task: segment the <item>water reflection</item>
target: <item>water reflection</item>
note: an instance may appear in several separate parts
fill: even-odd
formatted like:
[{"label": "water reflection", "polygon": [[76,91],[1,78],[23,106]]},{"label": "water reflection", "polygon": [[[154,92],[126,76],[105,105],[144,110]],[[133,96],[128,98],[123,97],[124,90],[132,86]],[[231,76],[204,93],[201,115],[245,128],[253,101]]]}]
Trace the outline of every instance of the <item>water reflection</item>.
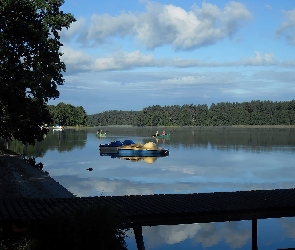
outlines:
[{"label": "water reflection", "polygon": [[87,130],[76,130],[72,129],[58,130],[57,131],[50,129],[47,135],[44,135],[42,142],[36,142],[35,146],[29,145],[25,145],[18,141],[13,141],[9,142],[9,149],[10,149],[19,154],[25,155],[29,157],[43,157],[47,151],[53,150],[57,150],[59,152],[73,151],[76,147],[81,149],[85,146],[87,138]]},{"label": "water reflection", "polygon": [[[283,188],[294,188],[295,129],[242,129],[220,128],[166,128],[167,133],[171,133],[170,140],[157,140],[150,137],[156,128],[108,128],[108,137],[99,139],[95,136],[96,130],[66,130],[59,133],[53,132],[49,133],[43,142],[37,143],[35,147],[27,147],[27,154],[38,158],[50,175],[77,196],[126,195],[179,193],[192,193]],[[173,226],[144,227],[143,232],[146,249],[168,250],[173,249],[251,249],[251,221],[240,221],[238,222],[181,225]],[[99,144],[111,141],[129,139],[143,143],[154,141],[160,147],[167,148],[170,152],[169,156],[153,159],[151,164],[147,164],[143,158],[137,158],[119,159],[111,156],[105,157],[100,156],[99,149]],[[258,220],[258,249],[285,249],[295,246],[295,218],[284,218],[280,219]],[[24,146],[11,141],[10,148],[15,151],[23,152]],[[128,250],[136,249],[134,237],[130,236]]]},{"label": "water reflection", "polygon": [[246,221],[241,223],[239,222],[210,223],[191,224],[183,225],[166,226],[148,227],[143,227],[143,233],[146,237],[146,244],[148,249],[155,249],[164,244],[171,245],[178,244],[185,241],[189,239],[191,244],[196,245],[200,245],[204,248],[207,249],[217,245],[223,242],[228,248],[235,249],[243,247],[247,245],[251,245],[251,222]]},{"label": "water reflection", "polygon": [[149,156],[144,157],[142,156],[130,156],[126,157],[118,156],[118,154],[116,153],[100,153],[100,156],[108,156],[112,158],[116,158],[120,160],[126,160],[132,162],[140,162],[142,161],[148,164],[153,164],[158,158],[162,158],[167,156],[159,156],[155,157]]},{"label": "water reflection", "polygon": [[[170,148],[182,147],[185,149],[195,149],[212,147],[212,149],[228,151],[231,150],[240,150],[252,152],[261,152],[278,150],[295,152],[295,129],[286,128],[279,129],[233,128],[167,128],[166,132],[172,135],[170,139],[161,139],[149,137],[155,128],[110,128],[104,129],[108,131],[108,138],[94,138],[102,142],[109,142],[109,140],[122,139],[132,139],[136,140],[140,139],[143,143],[154,142],[159,146],[164,146]],[[87,137],[91,134],[95,135],[97,129],[67,129],[60,131],[49,130],[48,134],[44,137],[44,141],[36,143],[35,147],[29,146],[25,146],[16,141],[10,142],[9,148],[21,154],[25,154],[30,157],[41,157],[45,154],[47,150],[52,150],[56,149],[61,152],[74,150],[76,148],[83,148],[86,143]]]},{"label": "water reflection", "polygon": [[128,160],[132,162],[136,162],[143,161],[148,164],[152,164],[160,157],[116,157],[119,159],[124,160]]},{"label": "water reflection", "polygon": [[[165,226],[143,227],[143,231],[144,241],[146,249],[160,250],[179,249],[240,249],[245,250],[252,249],[252,236],[251,221],[231,221],[233,222],[203,223]],[[290,218],[268,219],[258,220],[258,250],[279,249],[294,249],[295,243],[295,233],[294,235],[295,217]],[[127,233],[129,237],[127,240],[129,250],[137,249],[135,243],[131,240],[135,238],[132,230]]]}]

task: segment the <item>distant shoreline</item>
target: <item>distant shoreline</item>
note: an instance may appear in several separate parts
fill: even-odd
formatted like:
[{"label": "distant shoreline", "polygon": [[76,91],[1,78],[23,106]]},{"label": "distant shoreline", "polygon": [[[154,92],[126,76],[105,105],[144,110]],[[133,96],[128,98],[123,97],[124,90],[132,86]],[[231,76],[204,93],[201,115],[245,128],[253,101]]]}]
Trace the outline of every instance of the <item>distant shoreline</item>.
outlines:
[{"label": "distant shoreline", "polygon": [[140,127],[129,125],[109,125],[105,126],[88,126],[82,127],[84,126],[79,127],[73,126],[65,126],[65,128],[72,129],[85,129],[104,128],[295,128],[295,125],[240,125],[220,126],[148,126]]}]

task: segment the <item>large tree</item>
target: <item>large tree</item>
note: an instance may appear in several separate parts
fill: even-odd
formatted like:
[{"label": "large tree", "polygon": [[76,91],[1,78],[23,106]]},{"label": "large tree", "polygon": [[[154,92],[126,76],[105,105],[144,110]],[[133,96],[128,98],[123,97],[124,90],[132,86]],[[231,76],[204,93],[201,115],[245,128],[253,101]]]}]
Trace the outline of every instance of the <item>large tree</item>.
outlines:
[{"label": "large tree", "polygon": [[7,139],[13,138],[26,143],[34,144],[35,140],[41,140],[43,135],[46,131],[41,126],[45,124],[50,124],[51,118],[47,108],[47,103],[49,99],[54,99],[59,97],[58,85],[62,85],[64,81],[62,73],[66,70],[65,64],[60,59],[61,53],[59,48],[63,45],[60,41],[59,32],[64,28],[68,28],[75,19],[72,14],[60,12],[60,7],[64,2],[64,0],[1,0],[0,3],[0,137]]}]

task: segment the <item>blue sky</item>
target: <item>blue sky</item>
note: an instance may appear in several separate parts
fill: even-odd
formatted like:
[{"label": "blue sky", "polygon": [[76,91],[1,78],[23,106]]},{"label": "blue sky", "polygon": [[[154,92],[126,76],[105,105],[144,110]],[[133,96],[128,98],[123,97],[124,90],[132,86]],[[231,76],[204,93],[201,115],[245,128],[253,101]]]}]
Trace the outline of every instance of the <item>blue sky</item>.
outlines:
[{"label": "blue sky", "polygon": [[61,31],[61,40],[64,45],[61,50],[63,54],[62,59],[66,64],[68,70],[64,73],[65,85],[59,86],[60,98],[48,103],[55,104],[62,102],[76,106],[83,106],[89,115],[109,110],[141,110],[145,107],[159,105],[208,104],[223,102],[241,102],[255,100],[289,101],[295,98],[295,2],[288,0],[258,0],[231,1],[217,0],[199,1],[161,0],[157,1],[137,0],[112,0],[108,1],[94,0],[65,0],[62,11],[73,14],[77,20],[69,29]]}]

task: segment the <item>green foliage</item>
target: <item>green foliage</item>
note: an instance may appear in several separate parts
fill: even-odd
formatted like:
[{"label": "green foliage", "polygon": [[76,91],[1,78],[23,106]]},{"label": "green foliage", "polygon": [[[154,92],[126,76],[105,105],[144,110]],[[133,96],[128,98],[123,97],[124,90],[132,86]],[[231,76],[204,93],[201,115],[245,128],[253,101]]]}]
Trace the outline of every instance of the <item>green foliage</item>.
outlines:
[{"label": "green foliage", "polygon": [[2,234],[2,238],[0,238],[0,249],[28,249],[32,250],[43,249],[43,250],[50,249],[98,249],[109,249],[120,250],[126,249],[125,236],[125,230],[119,229],[123,222],[122,218],[118,218],[111,211],[104,207],[94,206],[79,211],[71,217],[67,216],[61,216],[61,218],[28,223],[25,227],[26,229],[25,233],[17,239],[13,239],[11,235],[6,235]]},{"label": "green foliage", "polygon": [[87,116],[86,112],[82,106],[74,107],[74,106],[70,104],[66,104],[62,102],[60,102],[57,106],[51,105],[48,106],[49,112],[52,118],[52,122],[49,124],[52,125],[59,124],[65,126],[86,126],[87,124]]},{"label": "green foliage", "polygon": [[36,139],[41,141],[43,135],[47,131],[40,126],[51,122],[51,118],[46,104],[49,99],[54,99],[59,97],[58,85],[62,85],[64,81],[62,74],[66,69],[65,65],[60,59],[60,47],[62,46],[58,32],[63,28],[68,28],[75,19],[71,14],[66,14],[59,10],[60,6],[65,2],[62,0],[2,0],[0,3],[0,14],[1,18],[0,27],[0,109],[0,137],[7,139],[14,138],[29,143],[34,144]]},{"label": "green foliage", "polygon": [[122,125],[145,126],[220,126],[243,125],[295,125],[295,100],[287,102],[255,101],[239,103],[235,102],[234,103],[224,102],[214,104],[213,102],[209,109],[207,105],[192,105],[194,104],[179,106],[180,105],[166,106],[162,107],[158,105],[152,106],[145,108],[141,111],[110,111],[88,116],[88,123],[91,125],[107,126],[108,125]]},{"label": "green foliage", "polygon": [[119,125],[137,125],[137,117],[140,112],[138,111],[122,111],[114,110],[112,111],[107,111],[97,114],[91,115],[89,115],[85,118],[87,118],[88,125],[95,126]]}]

